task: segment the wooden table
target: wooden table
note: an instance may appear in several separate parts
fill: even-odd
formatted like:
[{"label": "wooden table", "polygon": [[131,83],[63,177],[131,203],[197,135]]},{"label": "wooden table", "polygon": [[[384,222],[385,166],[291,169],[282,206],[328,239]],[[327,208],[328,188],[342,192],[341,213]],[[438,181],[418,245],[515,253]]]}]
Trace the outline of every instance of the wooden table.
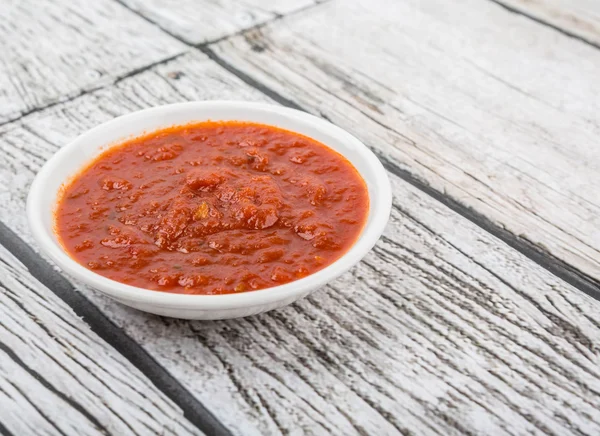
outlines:
[{"label": "wooden table", "polygon": [[[600,260],[600,3],[596,0],[330,0],[220,0],[95,0],[6,0],[0,8],[0,431],[8,435],[234,434],[239,435],[302,434],[377,435],[398,434],[600,434]],[[394,193],[393,213],[384,236],[361,264],[316,294],[286,308],[246,319],[215,322],[192,322],[151,316],[120,305],[63,276],[38,253],[25,220],[25,201],[29,184],[43,163],[59,148],[84,131],[116,116],[153,105],[206,99],[237,99],[273,102],[315,113],[356,134],[377,154],[389,171]]]}]

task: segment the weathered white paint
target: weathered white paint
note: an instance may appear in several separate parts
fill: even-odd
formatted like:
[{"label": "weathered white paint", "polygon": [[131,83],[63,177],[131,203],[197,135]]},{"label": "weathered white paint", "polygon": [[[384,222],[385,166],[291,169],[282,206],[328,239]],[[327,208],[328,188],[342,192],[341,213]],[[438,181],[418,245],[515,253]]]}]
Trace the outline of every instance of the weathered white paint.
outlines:
[{"label": "weathered white paint", "polygon": [[212,48],[237,69],[312,112],[323,115],[346,128],[417,177],[495,222],[593,277],[600,280],[600,149],[597,145],[600,132],[600,51],[485,0],[450,2],[442,0],[397,1],[377,0],[370,2],[331,2],[314,9],[311,14],[286,18],[252,32],[223,41]]},{"label": "weathered white paint", "polygon": [[308,8],[316,4],[317,0],[271,0],[267,2],[260,0],[222,0],[217,2],[209,0],[179,0],[167,2],[159,0],[117,0],[155,23],[166,31],[191,44],[199,44],[225,37],[284,15]]},{"label": "weathered white paint", "polygon": [[600,46],[600,3],[596,0],[493,0],[515,10],[563,30],[569,34],[579,37],[593,44]]},{"label": "weathered white paint", "polygon": [[[596,319],[600,303],[583,295],[477,227],[404,182],[393,177],[394,209],[385,237],[358,267],[309,299],[281,310],[248,319],[213,322],[195,322],[165,319],[137,312],[79,287],[227,425],[238,434],[251,435],[287,433],[331,434],[461,434],[469,431],[484,434],[596,433],[600,431],[600,325]],[[25,188],[45,159],[67,141],[92,125],[129,111],[157,104],[193,99],[222,98],[265,99],[258,93],[196,52],[127,79],[112,87],[31,115],[4,128],[0,140],[7,159],[0,162],[0,219],[31,241],[24,219]]]},{"label": "weathered white paint", "polygon": [[180,410],[143,375],[122,356],[93,333],[86,324],[73,313],[72,309],[32,277],[25,267],[0,245],[0,423],[14,435],[45,434],[93,435],[106,434],[162,434],[166,435],[201,434],[198,430],[186,420]]},{"label": "weathered white paint", "polygon": [[81,92],[105,85],[134,70],[175,55],[185,50],[186,46],[177,41],[122,6],[111,0],[88,1],[84,0],[5,0],[0,7],[0,123],[16,118],[22,113],[79,95]]}]

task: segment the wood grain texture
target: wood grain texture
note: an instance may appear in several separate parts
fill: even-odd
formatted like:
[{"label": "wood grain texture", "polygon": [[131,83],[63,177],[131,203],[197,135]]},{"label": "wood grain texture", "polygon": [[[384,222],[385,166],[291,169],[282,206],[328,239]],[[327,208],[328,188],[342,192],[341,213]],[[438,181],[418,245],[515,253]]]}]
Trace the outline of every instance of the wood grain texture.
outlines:
[{"label": "wood grain texture", "polygon": [[102,0],[90,2],[83,0],[7,0],[0,8],[0,123],[16,118],[22,114],[75,96],[83,92],[107,84],[132,71],[172,56],[185,50],[185,45],[165,34],[122,6],[111,0]]},{"label": "wood grain texture", "polygon": [[0,246],[0,424],[14,435],[45,434],[69,434],[88,435],[111,434],[187,434],[201,434],[183,416],[180,410],[159,391],[123,357],[100,339],[53,293],[31,277],[29,273],[13,256]]},{"label": "wood grain texture", "polygon": [[[596,319],[600,303],[585,296],[469,222],[402,181],[393,177],[394,209],[384,237],[359,266],[313,296],[286,308],[246,319],[211,322],[192,322],[150,316],[124,307],[77,284],[112,320],[123,328],[237,434],[513,434],[593,434],[600,431],[600,326]],[[212,97],[264,100],[263,96],[197,53],[190,54],[78,99],[23,118],[20,122],[5,127],[0,137],[7,159],[0,163],[1,184],[0,219],[31,241],[23,216],[26,187],[43,161],[67,141],[93,125],[126,112],[155,104]]]},{"label": "wood grain texture", "polygon": [[291,17],[237,37],[227,39],[211,47],[219,57],[239,71],[312,112],[322,115],[352,132],[413,177],[492,220],[498,228],[506,229],[541,250],[553,255],[600,281],[600,177],[600,150],[596,145],[600,127],[600,80],[600,51],[485,1],[446,2],[442,0],[402,1],[377,0],[364,6],[358,2],[329,3],[314,9],[309,16]]},{"label": "wood grain texture", "polygon": [[308,8],[321,2],[315,0],[274,0],[267,2],[260,0],[221,0],[216,2],[211,0],[179,0],[167,2],[159,0],[117,0],[159,26],[169,33],[191,44],[199,44],[213,41],[291,13]]},{"label": "wood grain texture", "polygon": [[556,29],[580,39],[600,48],[600,3],[594,0],[491,0],[510,9],[545,24],[556,27]]}]

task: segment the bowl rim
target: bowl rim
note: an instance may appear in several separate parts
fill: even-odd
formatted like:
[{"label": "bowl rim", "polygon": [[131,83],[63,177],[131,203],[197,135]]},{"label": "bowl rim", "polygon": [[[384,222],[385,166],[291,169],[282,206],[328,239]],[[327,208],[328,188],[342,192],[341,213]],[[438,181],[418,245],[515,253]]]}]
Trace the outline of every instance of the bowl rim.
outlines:
[{"label": "bowl rim", "polygon": [[[212,100],[180,103],[152,107],[114,118],[83,133],[57,151],[41,168],[31,184],[27,200],[27,216],[32,233],[41,250],[62,270],[79,281],[117,300],[148,304],[177,309],[231,309],[270,304],[303,296],[335,279],[359,262],[373,247],[383,232],[390,215],[392,203],[392,192],[388,175],[382,164],[372,151],[361,141],[343,129],[323,119],[299,110],[273,104],[237,101]],[[376,210],[370,208],[366,224],[356,242],[337,260],[323,269],[303,278],[282,285],[240,293],[211,295],[195,294],[181,294],[147,289],[125,284],[105,277],[88,269],[74,260],[52,236],[43,225],[42,214],[47,213],[42,206],[41,199],[49,194],[46,182],[57,171],[62,160],[81,146],[87,138],[115,123],[131,122],[149,116],[176,109],[206,109],[212,107],[263,111],[273,113],[304,122],[319,130],[351,144],[369,166],[373,169],[375,192],[380,207]],[[73,174],[65,174],[60,176],[63,183]],[[156,125],[155,131],[169,126]],[[110,147],[119,143],[106,140]],[[356,168],[360,175],[366,181],[364,174]],[[343,151],[335,150],[347,158]],[[374,201],[370,192],[370,203]]]}]

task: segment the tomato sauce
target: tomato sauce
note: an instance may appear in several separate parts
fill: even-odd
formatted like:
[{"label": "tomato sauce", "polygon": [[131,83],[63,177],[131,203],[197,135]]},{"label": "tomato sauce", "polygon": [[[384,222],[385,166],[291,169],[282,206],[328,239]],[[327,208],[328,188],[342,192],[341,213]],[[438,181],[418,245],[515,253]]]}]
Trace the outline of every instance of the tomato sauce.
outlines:
[{"label": "tomato sauce", "polygon": [[55,229],[63,246],[76,261],[99,274],[120,282],[148,289],[191,294],[217,294],[241,292],[271,287],[307,276],[331,264],[345,253],[357,239],[365,223],[368,212],[369,200],[365,183],[355,169],[343,156],[314,140],[296,133],[265,125],[237,122],[205,122],[168,128],[126,142],[104,152],[63,188],[56,210]]}]

